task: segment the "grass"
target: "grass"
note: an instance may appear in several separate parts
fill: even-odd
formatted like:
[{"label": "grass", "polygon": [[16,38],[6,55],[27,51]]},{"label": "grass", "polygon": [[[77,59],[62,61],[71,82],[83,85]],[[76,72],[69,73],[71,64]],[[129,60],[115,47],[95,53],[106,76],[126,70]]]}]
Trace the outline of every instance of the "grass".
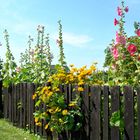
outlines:
[{"label": "grass", "polygon": [[29,133],[29,131],[26,131],[22,129],[14,127],[13,125],[12,127],[12,124],[3,119],[0,119],[0,140],[44,140],[39,137],[41,136],[34,135]]}]

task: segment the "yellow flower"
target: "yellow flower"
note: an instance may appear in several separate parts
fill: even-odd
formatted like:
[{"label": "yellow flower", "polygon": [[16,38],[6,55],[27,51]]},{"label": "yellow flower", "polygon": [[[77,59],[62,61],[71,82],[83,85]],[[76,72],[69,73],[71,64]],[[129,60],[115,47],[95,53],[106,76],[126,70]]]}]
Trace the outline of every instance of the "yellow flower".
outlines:
[{"label": "yellow flower", "polygon": [[69,103],[69,105],[70,107],[75,106],[76,103],[74,102],[73,102]]},{"label": "yellow flower", "polygon": [[33,94],[32,97],[33,101],[37,96],[37,94]]},{"label": "yellow flower", "polygon": [[49,92],[48,95],[49,98],[53,93],[54,92]]},{"label": "yellow flower", "polygon": [[93,65],[92,66],[91,64],[90,69],[94,71],[96,70],[96,67]]},{"label": "yellow flower", "polygon": [[39,119],[38,118],[37,116],[35,119],[35,123],[37,123]]},{"label": "yellow flower", "polygon": [[46,124],[45,126],[45,130],[49,128],[47,127],[50,125]]},{"label": "yellow flower", "polygon": [[62,115],[67,115],[68,113],[68,109],[67,111],[66,109],[62,111]]},{"label": "yellow flower", "polygon": [[78,85],[83,85],[84,83],[84,81],[80,80],[82,81],[79,81]]},{"label": "yellow flower", "polygon": [[56,112],[60,112],[61,110],[58,106],[55,111]]},{"label": "yellow flower", "polygon": [[61,90],[57,87],[53,87],[53,91],[56,92],[60,91]]},{"label": "yellow flower", "polygon": [[80,92],[85,90],[81,87],[78,87],[78,91]]},{"label": "yellow flower", "polygon": [[52,108],[48,110],[50,113],[54,113],[54,108],[53,110]]},{"label": "yellow flower", "polygon": [[37,126],[41,126],[41,122],[37,122],[36,124]]},{"label": "yellow flower", "polygon": [[54,130],[51,126],[50,130],[53,132]]}]

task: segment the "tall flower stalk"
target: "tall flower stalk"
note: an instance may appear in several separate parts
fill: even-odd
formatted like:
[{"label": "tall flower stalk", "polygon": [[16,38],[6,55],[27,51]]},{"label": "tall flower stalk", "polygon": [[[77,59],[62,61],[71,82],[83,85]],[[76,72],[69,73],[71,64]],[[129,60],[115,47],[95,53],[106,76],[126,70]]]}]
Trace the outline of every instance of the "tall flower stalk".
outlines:
[{"label": "tall flower stalk", "polygon": [[58,60],[61,66],[64,68],[66,67],[66,64],[64,52],[63,44],[62,31],[62,27],[61,20],[58,21],[59,29],[59,37],[57,41],[59,47],[60,53],[59,60]]},{"label": "tall flower stalk", "polygon": [[16,72],[16,68],[17,66],[14,60],[14,57],[11,52],[9,44],[9,35],[6,29],[4,32],[4,35],[6,43],[6,50],[7,48],[6,55],[6,61],[3,66],[2,77],[3,75],[3,84],[6,88],[10,83],[15,81]]},{"label": "tall flower stalk", "polygon": [[48,66],[48,70],[50,71],[50,75],[51,73],[52,62],[53,56],[50,49],[49,38],[49,34],[47,34],[46,40],[47,54],[47,58]]},{"label": "tall flower stalk", "polygon": [[47,49],[44,41],[45,37],[44,33],[45,29],[44,26],[40,26],[40,24],[37,29],[38,34],[37,41],[37,45],[35,47],[35,56],[34,54],[35,58],[34,66],[35,70],[35,77],[36,77],[34,82],[37,83],[43,83],[43,81],[47,79],[48,75],[48,67],[47,56],[47,52],[46,54]]}]

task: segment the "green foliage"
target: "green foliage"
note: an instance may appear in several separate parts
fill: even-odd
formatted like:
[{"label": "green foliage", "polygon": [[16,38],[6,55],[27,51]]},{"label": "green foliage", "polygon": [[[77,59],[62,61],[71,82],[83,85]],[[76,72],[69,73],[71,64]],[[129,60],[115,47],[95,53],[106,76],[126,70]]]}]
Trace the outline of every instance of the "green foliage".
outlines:
[{"label": "green foliage", "polygon": [[122,111],[119,110],[119,111],[114,112],[111,117],[110,121],[110,125],[113,126],[114,126],[119,128],[122,133],[124,129],[124,120],[122,116],[123,116]]},{"label": "green foliage", "polygon": [[4,62],[2,71],[3,85],[6,87],[8,87],[10,83],[15,82],[16,72],[16,68],[17,66],[14,60],[14,58],[11,52],[9,44],[9,36],[7,30],[4,31],[5,35],[6,47],[7,48],[6,55],[6,62]]}]

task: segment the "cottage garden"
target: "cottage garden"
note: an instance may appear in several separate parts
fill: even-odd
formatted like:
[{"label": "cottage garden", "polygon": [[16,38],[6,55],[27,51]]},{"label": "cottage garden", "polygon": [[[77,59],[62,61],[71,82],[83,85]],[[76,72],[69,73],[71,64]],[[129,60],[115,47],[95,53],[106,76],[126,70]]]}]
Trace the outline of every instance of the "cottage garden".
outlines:
[{"label": "cottage garden", "polygon": [[[96,63],[92,64],[89,68],[85,66],[77,68],[72,64],[68,67],[65,57],[63,43],[63,37],[62,26],[61,21],[58,21],[59,33],[59,37],[57,40],[57,44],[59,48],[59,64],[52,65],[53,55],[51,52],[51,47],[49,44],[49,34],[45,35],[45,27],[40,25],[37,28],[37,39],[35,40],[29,35],[28,46],[24,53],[21,53],[21,58],[19,61],[20,66],[16,64],[14,57],[10,49],[9,36],[7,29],[4,31],[4,35],[7,49],[5,61],[0,60],[0,79],[2,79],[3,85],[3,89],[8,87],[12,84],[16,85],[20,83],[33,83],[37,85],[36,91],[33,93],[32,98],[34,105],[35,109],[33,115],[36,126],[41,127],[47,132],[54,134],[54,138],[55,136],[66,132],[67,138],[58,137],[61,139],[74,139],[70,133],[72,131],[80,132],[85,127],[83,121],[85,121],[85,115],[82,109],[81,105],[83,102],[82,94],[85,90],[85,84],[92,88],[92,85],[103,87],[106,85],[111,87],[118,86],[121,93],[120,99],[119,100],[120,104],[124,104],[123,94],[126,92],[123,87],[127,85],[132,86],[136,95],[138,95],[137,88],[140,83],[140,22],[134,22],[134,28],[135,36],[128,36],[124,29],[125,20],[125,16],[129,11],[129,7],[124,5],[124,1],[122,1],[121,5],[117,7],[118,17],[114,19],[114,26],[118,26],[118,30],[116,32],[116,38],[112,40],[109,47],[106,48],[105,52],[106,56],[105,58],[104,67],[107,67],[107,71],[101,71],[96,68]],[[118,136],[122,140],[124,136],[127,139],[140,139],[139,133],[136,129],[140,130],[139,127],[140,124],[134,123],[134,132],[131,136],[128,130],[127,134],[127,128],[125,129],[124,111],[124,107],[120,106],[117,110],[108,115],[108,123],[107,127],[113,127],[117,128]],[[137,98],[135,95],[134,100],[134,120],[139,123],[140,119],[139,121],[136,117],[140,107],[137,103]],[[71,91],[75,97],[68,101],[66,95],[65,90],[61,90],[67,86],[71,86]],[[101,133],[100,139],[110,139],[110,135],[116,134],[115,129],[106,135]],[[113,100],[113,96],[109,94],[108,99],[108,111],[110,111],[111,105],[111,101]],[[89,90],[87,94],[89,100],[91,100],[93,92]],[[104,108],[104,104],[102,102],[106,96],[101,97],[101,105],[98,107]],[[87,136],[89,139],[94,138],[98,138],[93,136],[87,131],[89,137]],[[104,112],[102,110],[100,113],[101,119],[104,115]],[[35,46],[32,45],[33,41],[37,41]],[[88,115],[93,111],[89,110],[88,114]],[[87,129],[90,129],[89,125]]]}]

